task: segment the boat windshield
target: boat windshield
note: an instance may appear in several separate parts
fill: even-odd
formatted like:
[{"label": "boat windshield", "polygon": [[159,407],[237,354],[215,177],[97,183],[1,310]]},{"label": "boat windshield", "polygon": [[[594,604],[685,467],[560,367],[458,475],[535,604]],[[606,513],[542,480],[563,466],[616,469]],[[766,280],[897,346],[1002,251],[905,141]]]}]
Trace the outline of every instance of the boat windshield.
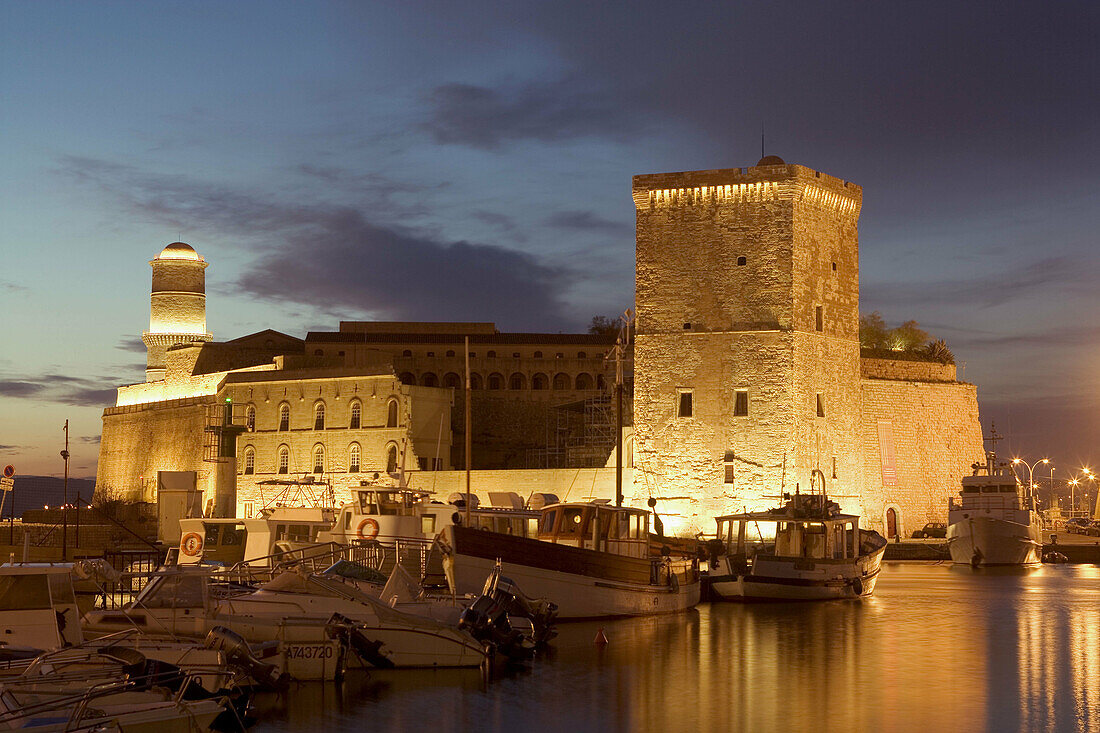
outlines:
[{"label": "boat windshield", "polygon": [[134,602],[134,606],[149,608],[200,608],[204,606],[204,576],[192,573],[175,573],[154,578],[143,590]]}]

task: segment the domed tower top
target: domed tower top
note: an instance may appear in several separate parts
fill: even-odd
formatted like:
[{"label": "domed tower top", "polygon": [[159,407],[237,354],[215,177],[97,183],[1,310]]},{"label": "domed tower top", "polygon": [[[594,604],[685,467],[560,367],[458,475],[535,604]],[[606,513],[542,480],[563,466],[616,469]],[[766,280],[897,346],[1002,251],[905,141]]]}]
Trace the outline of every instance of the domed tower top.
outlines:
[{"label": "domed tower top", "polygon": [[205,312],[205,270],[208,264],[190,245],[182,242],[173,242],[165,247],[150,263],[152,270],[152,280],[149,330],[142,333],[147,349],[147,381],[156,381],[165,377],[167,349],[178,344],[211,341],[213,336],[207,331]]},{"label": "domed tower top", "polygon": [[776,166],[785,165],[785,161],[778,156],[772,155],[768,155],[763,157],[757,162],[755,167],[772,166]]},{"label": "domed tower top", "polygon": [[155,259],[158,260],[187,260],[203,262],[203,258],[188,244],[181,242],[173,242],[165,247]]}]

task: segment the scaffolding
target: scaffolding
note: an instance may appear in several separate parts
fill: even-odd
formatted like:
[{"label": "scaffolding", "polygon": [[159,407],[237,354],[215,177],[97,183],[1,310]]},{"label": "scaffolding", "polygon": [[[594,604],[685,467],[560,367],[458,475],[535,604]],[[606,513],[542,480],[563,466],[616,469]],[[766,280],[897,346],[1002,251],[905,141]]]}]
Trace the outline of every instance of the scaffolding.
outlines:
[{"label": "scaffolding", "polygon": [[526,454],[526,468],[587,468],[604,466],[616,443],[616,423],[613,403],[608,395],[599,396],[552,406],[546,416],[546,448],[529,449]]}]

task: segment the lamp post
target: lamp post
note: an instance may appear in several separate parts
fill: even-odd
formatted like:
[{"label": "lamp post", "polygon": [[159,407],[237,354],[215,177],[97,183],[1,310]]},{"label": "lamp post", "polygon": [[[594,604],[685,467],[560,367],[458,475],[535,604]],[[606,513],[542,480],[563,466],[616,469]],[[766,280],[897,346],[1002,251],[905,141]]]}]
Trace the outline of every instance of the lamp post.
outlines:
[{"label": "lamp post", "polygon": [[1070,511],[1071,517],[1076,515],[1075,491],[1080,481],[1075,477],[1066,482],[1070,486],[1071,496],[1071,500]]},{"label": "lamp post", "polygon": [[1033,472],[1035,467],[1040,463],[1048,464],[1050,463],[1049,459],[1045,458],[1038,460],[1031,464],[1028,463],[1019,458],[1014,458],[1012,461],[1012,465],[1022,464],[1024,466],[1028,467],[1029,471],[1028,487],[1029,497],[1031,501],[1032,508],[1036,508],[1034,492]]}]

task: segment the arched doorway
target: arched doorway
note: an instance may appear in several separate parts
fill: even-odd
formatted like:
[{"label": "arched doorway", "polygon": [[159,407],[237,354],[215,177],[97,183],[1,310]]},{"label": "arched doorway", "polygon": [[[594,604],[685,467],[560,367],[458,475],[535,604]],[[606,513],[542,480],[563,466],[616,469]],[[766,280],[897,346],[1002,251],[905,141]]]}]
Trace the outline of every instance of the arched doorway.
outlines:
[{"label": "arched doorway", "polygon": [[892,506],[886,510],[886,523],[887,537],[888,539],[897,537],[898,531],[897,512]]}]

